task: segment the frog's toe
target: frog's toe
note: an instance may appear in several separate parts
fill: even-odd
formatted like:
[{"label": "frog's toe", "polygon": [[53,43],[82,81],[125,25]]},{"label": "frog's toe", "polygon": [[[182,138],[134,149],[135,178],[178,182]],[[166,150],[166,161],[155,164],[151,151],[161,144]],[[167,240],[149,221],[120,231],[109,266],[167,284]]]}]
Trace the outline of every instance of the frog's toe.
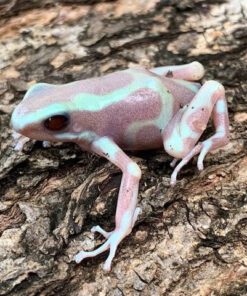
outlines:
[{"label": "frog's toe", "polygon": [[14,150],[21,151],[22,151],[25,144],[26,143],[31,139],[27,137],[22,135],[23,134],[16,133],[18,132],[14,132],[13,134],[12,132],[12,136],[14,139]]},{"label": "frog's toe", "polygon": [[172,167],[175,167],[176,164],[178,160],[179,159],[175,158],[170,162],[170,166]]},{"label": "frog's toe", "polygon": [[98,248],[92,251],[86,252],[87,251],[82,251],[78,253],[75,257],[76,264],[77,263],[79,263],[85,259],[85,258],[94,257],[101,253],[105,251],[109,248],[109,242],[108,239],[105,243]]},{"label": "frog's toe", "polygon": [[197,163],[198,170],[202,171],[204,168],[203,159],[199,159],[199,157]]},{"label": "frog's toe", "polygon": [[133,217],[132,227],[134,227],[134,225],[139,215],[142,211],[140,207],[136,207]]},{"label": "frog's toe", "polygon": [[105,238],[109,238],[109,236],[110,236],[112,232],[108,232],[103,229],[98,225],[96,226],[95,226],[91,228],[91,232],[97,232],[103,235]]},{"label": "frog's toe", "polygon": [[115,255],[117,248],[117,244],[113,245],[110,246],[110,251],[106,261],[105,262],[103,268],[106,271],[110,271],[111,269],[111,267],[112,261],[115,256]]},{"label": "frog's toe", "polygon": [[16,140],[17,140],[21,137],[23,136],[21,134],[17,132],[13,132],[12,135],[13,139]]},{"label": "frog's toe", "polygon": [[170,183],[172,186],[176,184],[177,179],[177,175],[178,173],[181,169],[184,166],[190,161],[192,157],[201,152],[202,146],[202,145],[203,144],[199,143],[185,156],[175,168],[171,176],[171,177]]},{"label": "frog's toe", "polygon": [[209,139],[205,141],[202,144],[202,148],[199,155],[197,163],[197,166],[199,170],[203,170],[204,166],[203,167],[203,162],[206,155],[212,148],[212,143],[211,139]]},{"label": "frog's toe", "polygon": [[171,176],[170,181],[170,185],[173,186],[176,184],[177,180],[177,171],[174,170]]},{"label": "frog's toe", "polygon": [[43,141],[42,144],[42,145],[44,148],[48,148],[51,147],[51,142],[47,141]]},{"label": "frog's toe", "polygon": [[87,252],[82,251],[78,253],[75,257],[75,261],[76,263],[80,263],[85,257],[86,259],[85,254]]}]

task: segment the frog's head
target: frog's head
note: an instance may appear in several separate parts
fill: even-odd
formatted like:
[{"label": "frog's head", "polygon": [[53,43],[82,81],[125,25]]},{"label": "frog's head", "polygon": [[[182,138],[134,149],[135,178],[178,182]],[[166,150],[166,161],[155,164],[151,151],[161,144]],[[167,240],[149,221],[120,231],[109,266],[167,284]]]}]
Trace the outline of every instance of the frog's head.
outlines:
[{"label": "frog's head", "polygon": [[68,133],[69,127],[71,123],[71,120],[69,112],[68,103],[64,98],[66,98],[66,90],[63,89],[63,86],[53,85],[42,83],[38,83],[30,88],[21,102],[15,109],[12,115],[11,123],[15,131],[23,135],[33,139],[40,140],[57,141],[56,136],[61,133]]}]

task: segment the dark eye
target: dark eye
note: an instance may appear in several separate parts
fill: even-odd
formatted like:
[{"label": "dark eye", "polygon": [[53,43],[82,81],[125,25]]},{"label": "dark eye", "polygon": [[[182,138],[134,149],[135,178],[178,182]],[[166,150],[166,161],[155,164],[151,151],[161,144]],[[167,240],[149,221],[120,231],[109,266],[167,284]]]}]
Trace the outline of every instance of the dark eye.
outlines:
[{"label": "dark eye", "polygon": [[50,117],[44,121],[44,126],[49,130],[54,131],[58,131],[64,129],[69,123],[69,116],[66,114],[59,114]]}]

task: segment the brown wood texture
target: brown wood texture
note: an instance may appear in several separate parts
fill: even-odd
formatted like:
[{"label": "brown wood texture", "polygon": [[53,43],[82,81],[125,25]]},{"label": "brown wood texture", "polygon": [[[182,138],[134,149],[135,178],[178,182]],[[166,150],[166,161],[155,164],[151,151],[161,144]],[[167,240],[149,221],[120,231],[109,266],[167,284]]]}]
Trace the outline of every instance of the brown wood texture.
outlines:
[{"label": "brown wood texture", "polygon": [[[141,0],[95,1],[1,0],[0,6],[0,223],[0,295],[42,295],[159,296],[198,296],[215,295],[220,296],[247,295],[247,154],[246,150],[247,94],[247,0],[214,1],[198,0],[194,1],[182,0]],[[197,60],[204,64],[206,71],[204,80],[213,79],[220,81],[226,88],[230,120],[230,143],[224,148],[209,154],[205,161],[205,170],[199,173],[196,167],[196,158],[185,167],[179,175],[177,184],[173,189],[168,185],[172,169],[168,166],[171,159],[164,151],[153,151],[130,154],[139,164],[143,172],[140,188],[139,201],[142,212],[132,232],[119,247],[110,273],[103,273],[102,266],[107,254],[103,254],[77,265],[72,259],[80,249],[91,250],[103,242],[102,236],[90,234],[90,228],[97,223],[110,231],[114,226],[114,215],[121,174],[119,170],[107,161],[89,153],[83,152],[74,144],[57,144],[45,149],[40,142],[30,141],[22,153],[14,151],[9,120],[13,108],[22,98],[28,87],[36,82],[62,83],[100,75],[135,65],[149,67],[186,63]],[[204,137],[208,137],[214,131],[210,123]]]}]

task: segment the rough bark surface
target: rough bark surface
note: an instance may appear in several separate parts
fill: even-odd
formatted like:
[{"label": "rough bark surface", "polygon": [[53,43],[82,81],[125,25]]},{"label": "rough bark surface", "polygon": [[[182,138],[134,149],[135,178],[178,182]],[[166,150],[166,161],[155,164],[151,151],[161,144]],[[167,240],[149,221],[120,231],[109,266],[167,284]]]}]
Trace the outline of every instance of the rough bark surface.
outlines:
[{"label": "rough bark surface", "polygon": [[[1,0],[0,6],[0,199],[0,295],[97,295],[117,296],[138,295],[197,296],[215,295],[220,296],[247,295],[247,154],[246,149],[247,95],[247,0],[214,1],[202,0],[189,1],[185,0],[139,0],[97,1]],[[131,235],[126,238],[119,248],[110,273],[106,274],[101,270],[106,254],[87,260],[80,265],[75,264],[73,257],[80,249],[91,250],[103,242],[102,237],[90,233],[90,228],[97,223],[109,230],[114,228],[114,214],[121,175],[120,171],[107,161],[89,153],[83,152],[74,144],[57,144],[45,150],[39,142],[29,141],[22,153],[14,151],[9,124],[10,114],[29,86],[37,82],[61,83],[96,76],[138,64],[147,67],[186,63],[195,60],[202,62],[207,70],[204,81],[210,79],[220,80],[226,88],[231,127],[230,142],[226,147],[208,155],[205,162],[205,171],[198,173],[195,159],[186,166],[179,175],[179,181],[173,189],[168,185],[172,170],[169,166],[171,157],[161,151],[130,154],[142,168],[143,174],[140,187],[139,202],[142,212]],[[214,131],[210,124],[205,137]]]}]

